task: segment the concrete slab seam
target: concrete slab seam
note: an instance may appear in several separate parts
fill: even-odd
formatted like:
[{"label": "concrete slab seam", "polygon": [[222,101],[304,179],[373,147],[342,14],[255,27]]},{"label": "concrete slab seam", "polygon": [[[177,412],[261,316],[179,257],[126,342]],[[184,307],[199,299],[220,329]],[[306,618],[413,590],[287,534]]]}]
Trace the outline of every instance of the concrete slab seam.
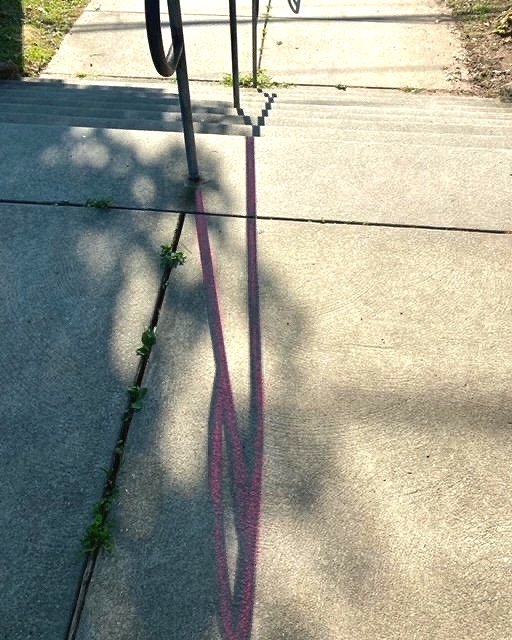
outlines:
[{"label": "concrete slab seam", "polygon": [[[100,512],[107,524],[111,507],[116,492],[119,473],[123,460],[124,450],[129,434],[133,417],[138,409],[133,408],[131,396],[128,401],[127,408],[122,417],[121,423],[115,449],[112,453],[112,457],[100,503],[105,508]],[[100,546],[90,549],[85,560],[81,578],[77,591],[66,635],[66,640],[75,640],[79,630],[81,617],[84,608],[87,595],[101,548]],[[150,330],[155,333],[171,274],[176,265],[167,263],[163,271],[149,326]],[[143,390],[143,383],[151,352],[151,349],[139,359],[132,386]],[[184,223],[185,213],[180,213],[170,248],[176,252]]]}]

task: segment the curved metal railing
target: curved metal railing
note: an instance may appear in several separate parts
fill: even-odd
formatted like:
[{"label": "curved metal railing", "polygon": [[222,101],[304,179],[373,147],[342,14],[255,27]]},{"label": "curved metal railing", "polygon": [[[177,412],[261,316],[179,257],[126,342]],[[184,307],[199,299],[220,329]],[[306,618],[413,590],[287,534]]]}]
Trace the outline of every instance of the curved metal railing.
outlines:
[{"label": "curved metal railing", "polygon": [[[171,45],[166,53],[162,36],[162,26],[160,16],[160,0],[145,0],[145,12],[147,39],[152,60],[156,70],[162,77],[169,77],[176,73],[189,171],[191,180],[199,180],[195,143],[185,50],[180,0],[167,0],[167,4],[171,37]],[[229,12],[232,72],[233,102],[234,108],[240,111],[240,88],[238,54],[236,0],[229,0]],[[259,10],[259,0],[252,0],[251,28],[252,32],[252,81],[253,87],[257,88],[258,60],[257,33]]]},{"label": "curved metal railing", "polygon": [[145,8],[146,28],[149,47],[153,63],[158,73],[164,77],[169,77],[173,75],[177,68],[180,58],[183,53],[183,39],[180,41],[178,32],[175,21],[171,18],[176,8],[171,6],[173,4],[172,0],[168,3],[168,7],[172,38],[171,46],[166,54],[163,43],[161,22],[160,17],[160,4],[159,0],[145,0]]},{"label": "curved metal railing", "polygon": [[172,44],[166,54],[164,50],[160,17],[160,0],[145,0],[145,6],[146,28],[150,53],[157,72],[164,77],[168,77],[176,73],[187,161],[189,176],[190,180],[198,182],[199,176],[191,103],[184,42],[180,0],[167,0]]}]

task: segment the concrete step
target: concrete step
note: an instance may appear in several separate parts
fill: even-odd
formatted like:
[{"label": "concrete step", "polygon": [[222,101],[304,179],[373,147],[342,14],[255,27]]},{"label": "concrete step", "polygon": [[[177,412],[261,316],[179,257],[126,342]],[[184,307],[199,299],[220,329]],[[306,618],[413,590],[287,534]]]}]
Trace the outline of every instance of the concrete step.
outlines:
[{"label": "concrete step", "polygon": [[[272,103],[266,111],[266,117],[254,118],[238,115],[228,102],[212,101],[193,103],[197,132],[239,135],[251,135],[253,131],[251,124],[259,122],[266,135],[294,136],[299,129],[307,136],[321,139],[344,136],[344,131],[392,131],[405,133],[450,134],[502,136],[505,141],[510,135],[511,119],[507,117],[488,116],[486,112],[466,113],[455,117],[454,112],[403,109],[377,109],[373,104],[362,110],[356,110],[352,107],[323,107],[321,111],[313,105],[303,105]],[[54,124],[57,117],[62,125],[181,132],[181,119],[177,94],[153,88],[147,90],[142,87],[120,87],[103,84],[98,86],[61,84],[52,82],[5,83],[0,99],[0,122]],[[253,94],[249,97],[261,111],[263,94]]]},{"label": "concrete step", "polygon": [[[82,113],[87,110],[88,115],[108,116],[112,118],[125,117],[120,111],[136,112],[136,118],[160,118],[152,114],[180,112],[179,97],[175,86],[153,85],[146,87],[128,87],[117,84],[97,83],[76,83],[49,81],[37,81],[7,82],[1,84],[0,99],[0,111],[26,111],[31,107],[38,113],[48,111],[65,115]],[[243,122],[233,106],[231,89],[224,87],[215,93],[216,99],[206,90],[192,92],[192,106],[195,114],[213,114],[213,121],[219,120],[215,116],[225,116],[228,124],[233,116]],[[250,92],[243,95],[242,107],[244,114],[260,115],[265,107],[265,96],[256,92]],[[112,113],[106,113],[105,109],[110,109]]]},{"label": "concrete step", "polygon": [[[373,142],[325,140],[316,145],[297,134],[293,137],[263,137],[255,139],[259,215],[292,219],[350,221],[384,224],[402,224],[512,230],[512,183],[511,178],[512,150],[451,146],[437,143],[412,145],[408,142]],[[195,206],[181,188],[187,173],[182,135],[178,133],[79,128],[51,125],[3,124],[0,128],[0,192],[4,199],[59,202],[64,201],[83,203],[89,198],[108,198],[117,206],[195,211]],[[200,168],[205,180],[206,205],[209,212],[241,214],[245,211],[245,141],[239,136],[224,136],[220,145],[218,136],[197,134],[197,145]]]},{"label": "concrete step", "polygon": [[484,107],[462,107],[458,108],[435,104],[431,105],[409,105],[398,103],[380,103],[376,102],[368,103],[349,102],[326,104],[296,101],[292,102],[282,101],[278,98],[274,98],[268,103],[272,112],[287,114],[294,113],[302,114],[317,118],[339,117],[344,114],[359,114],[371,117],[375,116],[392,117],[432,117],[456,119],[494,119],[512,122],[512,110]]},{"label": "concrete step", "polygon": [[[12,104],[22,104],[36,108],[49,107],[62,108],[67,107],[76,109],[81,108],[91,109],[96,108],[111,109],[116,114],[120,108],[135,110],[146,113],[157,112],[179,112],[180,108],[178,96],[170,95],[166,97],[158,98],[145,97],[125,99],[122,95],[115,93],[111,96],[103,95],[99,96],[86,92],[82,93],[53,91],[36,92],[10,91],[0,97],[0,103],[2,110]],[[217,101],[196,101],[192,102],[195,112],[218,114],[237,114],[231,103]]]},{"label": "concrete step", "polygon": [[[122,83],[113,81],[100,81],[84,80],[74,82],[70,80],[26,79],[19,81],[1,81],[0,99],[6,99],[8,95],[21,94],[28,98],[30,95],[47,96],[59,95],[63,100],[69,97],[73,98],[78,92],[81,100],[100,100],[108,102],[116,102],[121,97],[125,100],[135,101],[141,100],[153,103],[172,101],[178,102],[178,92],[176,83],[170,82]],[[232,88],[216,83],[197,83],[190,82],[190,91],[192,99],[214,105],[220,104],[232,107]],[[263,104],[267,99],[265,94],[256,90],[241,88],[240,93],[241,97],[245,103]]]},{"label": "concrete step", "polygon": [[[13,89],[0,93],[0,104],[8,104],[13,102],[31,104],[39,106],[43,105],[96,106],[110,106],[117,109],[120,104],[124,107],[147,111],[156,111],[160,110],[173,111],[180,111],[179,98],[177,94],[171,94],[151,95],[123,94],[114,89],[111,93],[86,90],[53,89],[35,90],[19,90]],[[231,101],[224,100],[204,99],[198,96],[192,96],[192,103],[195,110],[210,113],[236,113]],[[242,108],[249,108],[260,112],[266,105],[263,98],[256,99],[243,100]]]},{"label": "concrete step", "polygon": [[[57,120],[60,126],[71,127],[84,127],[102,129],[120,129],[138,131],[178,132],[183,132],[180,114],[162,114],[161,119],[138,119],[134,117],[127,117],[123,119],[113,117],[97,117],[85,113],[77,115],[52,114],[20,113],[12,113],[0,113],[0,122],[5,123],[35,125],[55,125]],[[249,136],[253,134],[253,127],[248,124],[244,124],[242,119],[238,124],[234,122],[226,122],[224,119],[218,122],[208,120],[195,119],[194,126],[196,133],[238,136]]]},{"label": "concrete step", "polygon": [[347,130],[354,130],[384,132],[389,131],[419,133],[443,133],[465,135],[499,135],[512,140],[512,122],[507,124],[491,121],[472,121],[468,119],[461,121],[438,121],[434,118],[429,119],[411,118],[385,118],[372,120],[361,116],[336,119],[319,119],[315,121],[311,119],[293,115],[287,116],[271,114],[265,120],[266,128],[273,130],[276,136],[282,130],[287,135],[293,128],[308,138],[336,136]]},{"label": "concrete step", "polygon": [[[100,118],[120,121],[136,119],[149,125],[160,122],[172,122],[181,121],[181,114],[179,110],[150,110],[133,108],[131,104],[121,106],[117,108],[113,106],[107,107],[97,103],[88,105],[74,104],[50,104],[44,105],[45,108],[37,109],[35,103],[9,102],[3,105],[0,100],[1,115],[22,114],[29,116],[47,115],[51,113],[55,121],[56,117],[74,116],[77,120],[84,118]],[[227,112],[215,112],[203,111],[199,108],[194,110],[193,117],[198,122],[233,124],[252,124],[250,116],[238,116],[234,110]]]},{"label": "concrete step", "polygon": [[[502,135],[446,133],[436,133],[421,131],[400,131],[376,129],[350,129],[344,128],[334,129],[309,127],[300,131],[301,138],[322,141],[352,142],[383,144],[395,143],[420,146],[432,145],[452,147],[485,148],[511,150],[510,139]],[[266,138],[296,138],[298,134],[297,127],[289,126],[281,126],[275,127],[271,125],[259,128],[259,135]]]},{"label": "concrete step", "polygon": [[[75,83],[43,80],[43,81],[4,82],[0,96],[0,123],[27,123],[52,125],[57,122],[65,126],[182,132],[179,98],[173,87],[159,85],[128,87],[119,84],[95,83]],[[193,102],[193,116],[197,132],[217,134],[252,135],[251,117],[239,114],[228,100],[204,100],[198,99]],[[257,114],[261,113],[265,98],[260,94],[251,94],[249,98]],[[225,98],[230,92],[220,91],[217,96]]]},{"label": "concrete step", "polygon": [[337,104],[347,102],[356,102],[360,104],[383,104],[387,103],[391,105],[402,104],[410,106],[427,105],[447,105],[454,108],[463,106],[470,107],[493,108],[497,107],[512,112],[511,104],[503,103],[498,99],[475,96],[440,93],[411,93],[393,89],[362,89],[348,87],[345,91],[339,90],[334,87],[282,87],[278,87],[265,91],[276,96],[281,101],[295,101],[319,104]]},{"label": "concrete step", "polygon": [[327,108],[348,107],[364,109],[376,108],[381,109],[389,108],[394,109],[398,108],[406,110],[419,111],[423,110],[463,112],[489,112],[512,116],[512,108],[505,103],[497,101],[480,102],[466,101],[453,101],[423,100],[419,98],[411,100],[403,100],[399,97],[379,99],[375,98],[366,100],[352,99],[348,97],[337,99],[324,99],[311,97],[307,98],[288,98],[279,93],[277,94],[268,94],[274,103],[282,105],[288,105],[292,108],[311,105],[319,109]]}]

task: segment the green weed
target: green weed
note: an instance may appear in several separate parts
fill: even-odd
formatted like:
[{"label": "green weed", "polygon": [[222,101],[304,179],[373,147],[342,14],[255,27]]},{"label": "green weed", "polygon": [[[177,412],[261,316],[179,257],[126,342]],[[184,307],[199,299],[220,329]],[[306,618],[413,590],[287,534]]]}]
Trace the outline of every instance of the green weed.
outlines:
[{"label": "green weed", "polygon": [[161,245],[161,249],[160,254],[162,264],[166,266],[175,267],[179,266],[184,264],[186,260],[186,256],[181,252],[177,252],[173,251],[172,247],[168,245]]},{"label": "green weed", "polygon": [[141,342],[142,340],[142,346],[137,349],[136,354],[142,357],[146,357],[150,354],[152,347],[156,342],[156,336],[153,328],[149,327],[142,333]]},{"label": "green weed", "polygon": [[139,411],[143,406],[143,402],[145,397],[147,393],[147,388],[138,386],[139,385],[133,385],[127,389],[130,399],[130,408],[134,411]]},{"label": "green weed", "polygon": [[99,209],[107,209],[111,208],[112,204],[112,201],[108,199],[87,199],[86,203],[85,203],[87,207]]},{"label": "green weed", "polygon": [[82,541],[82,548],[87,553],[95,552],[101,549],[111,553],[113,546],[112,534],[108,520],[108,516],[112,506],[113,497],[112,495],[103,499],[94,505],[93,520],[87,529]]},{"label": "green weed", "polygon": [[[285,88],[290,85],[287,83],[280,83],[273,80],[265,69],[261,69],[257,71],[256,84],[257,88],[264,89],[279,87]],[[253,87],[253,77],[251,73],[241,74],[239,78],[239,86],[245,88],[249,88]],[[233,79],[231,74],[226,74],[223,79],[224,86],[233,86]]]}]

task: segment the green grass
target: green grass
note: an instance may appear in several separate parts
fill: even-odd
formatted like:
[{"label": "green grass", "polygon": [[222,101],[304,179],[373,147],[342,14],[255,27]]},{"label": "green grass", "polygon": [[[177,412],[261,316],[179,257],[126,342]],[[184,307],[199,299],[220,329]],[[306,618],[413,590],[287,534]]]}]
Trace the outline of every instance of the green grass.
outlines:
[{"label": "green grass", "polygon": [[448,0],[448,5],[452,10],[455,16],[463,20],[472,21],[470,20],[484,21],[506,9],[508,0]]},{"label": "green grass", "polygon": [[0,0],[0,61],[14,63],[23,75],[30,76],[37,76],[48,63],[58,48],[64,36],[69,30],[88,0]]}]

